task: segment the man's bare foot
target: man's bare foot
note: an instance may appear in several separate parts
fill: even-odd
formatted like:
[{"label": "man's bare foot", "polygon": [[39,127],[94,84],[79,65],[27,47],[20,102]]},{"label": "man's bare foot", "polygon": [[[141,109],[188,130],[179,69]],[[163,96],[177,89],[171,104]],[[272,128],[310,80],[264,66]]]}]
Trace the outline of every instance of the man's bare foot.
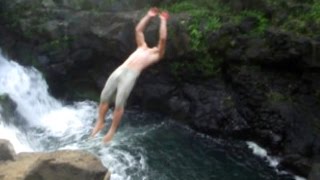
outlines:
[{"label": "man's bare foot", "polygon": [[109,132],[104,136],[103,141],[104,144],[108,143],[112,140],[114,133],[109,133]]},{"label": "man's bare foot", "polygon": [[91,137],[94,137],[98,132],[102,130],[104,126],[104,122],[98,121],[95,126],[95,127],[92,132]]}]

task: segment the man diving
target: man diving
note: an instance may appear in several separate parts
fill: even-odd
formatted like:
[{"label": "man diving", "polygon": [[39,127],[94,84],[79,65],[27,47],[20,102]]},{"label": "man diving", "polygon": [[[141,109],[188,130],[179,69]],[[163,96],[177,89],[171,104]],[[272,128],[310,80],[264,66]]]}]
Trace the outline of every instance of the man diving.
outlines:
[{"label": "man diving", "polygon": [[[128,57],[126,61],[117,68],[109,77],[102,91],[100,99],[100,103],[98,113],[98,118],[95,126],[92,132],[91,137],[95,136],[104,126],[105,116],[108,110],[111,103],[115,104],[112,123],[110,129],[104,137],[102,141],[107,142],[111,141],[118,127],[124,112],[125,105],[128,98],[133,88],[138,77],[142,71],[151,65],[157,62],[164,57],[167,35],[167,21],[169,18],[169,13],[166,11],[161,12],[156,8],[151,8],[147,13],[139,22],[135,28],[135,36],[137,45],[137,49]],[[152,18],[156,17],[159,13],[160,20],[159,37],[158,45],[154,47],[150,47],[146,44],[143,32],[146,26]]]}]

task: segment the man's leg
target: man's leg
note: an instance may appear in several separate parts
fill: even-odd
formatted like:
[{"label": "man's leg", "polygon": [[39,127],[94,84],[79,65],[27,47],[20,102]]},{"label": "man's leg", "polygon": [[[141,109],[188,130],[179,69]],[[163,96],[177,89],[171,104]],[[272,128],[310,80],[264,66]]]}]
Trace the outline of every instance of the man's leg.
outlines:
[{"label": "man's leg", "polygon": [[133,87],[135,83],[136,79],[139,75],[139,73],[128,69],[125,69],[119,81],[116,98],[115,101],[115,107],[113,115],[113,119],[112,124],[108,132],[105,136],[103,140],[105,143],[112,140],[113,137],[119,125],[124,112],[124,108],[126,104],[126,102]]},{"label": "man's leg", "polygon": [[101,102],[99,106],[99,110],[98,119],[96,123],[95,127],[92,132],[91,137],[94,137],[104,126],[104,122],[105,116],[109,108],[109,104],[105,102]]},{"label": "man's leg", "polygon": [[111,141],[119,125],[122,118],[124,112],[124,108],[122,107],[116,107],[113,114],[113,118],[111,126],[109,130],[105,136],[104,136],[103,140],[105,143]]},{"label": "man's leg", "polygon": [[95,127],[92,132],[91,136],[93,137],[94,136],[104,127],[104,122],[105,116],[109,108],[110,103],[112,103],[113,99],[113,97],[115,94],[118,82],[118,79],[119,73],[115,73],[118,71],[116,70],[111,74],[106,83],[105,86],[102,91],[100,97],[100,103],[98,113],[98,118]]}]

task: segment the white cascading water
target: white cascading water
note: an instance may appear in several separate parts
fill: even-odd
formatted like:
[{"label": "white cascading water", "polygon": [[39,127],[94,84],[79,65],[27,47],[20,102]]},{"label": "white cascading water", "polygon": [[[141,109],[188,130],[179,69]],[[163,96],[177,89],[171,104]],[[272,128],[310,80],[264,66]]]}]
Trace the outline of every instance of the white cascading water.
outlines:
[{"label": "white cascading water", "polygon": [[13,127],[6,126],[2,123],[3,121],[1,114],[0,115],[0,139],[6,139],[10,141],[13,145],[15,149],[16,153],[23,152],[29,152],[33,151],[28,144],[20,142],[19,138],[17,137],[21,136],[21,134],[18,129],[17,129]]},{"label": "white cascading water", "polygon": [[8,94],[13,101],[17,104],[17,110],[27,121],[30,126],[43,129],[48,135],[56,137],[68,137],[68,135],[72,135],[83,134],[86,129],[87,131],[91,124],[90,119],[91,121],[94,115],[94,104],[83,102],[71,107],[64,106],[58,101],[49,95],[48,90],[48,86],[39,72],[33,68],[25,68],[12,61],[7,61],[1,54],[0,59],[0,94]]},{"label": "white cascading water", "polygon": [[[129,179],[125,171],[132,166],[138,166],[143,167],[145,163],[142,156],[138,162],[127,152],[115,150],[120,142],[116,140],[106,147],[102,145],[102,138],[101,133],[98,138],[87,140],[97,114],[97,103],[89,101],[78,102],[73,105],[66,105],[54,98],[48,92],[48,86],[44,79],[39,71],[32,67],[24,67],[13,61],[8,61],[0,52],[0,95],[7,94],[17,105],[17,111],[27,122],[29,130],[25,131],[18,128],[13,125],[5,124],[1,113],[2,109],[0,105],[0,139],[8,139],[13,145],[16,152],[48,151],[62,149],[86,149],[90,151],[94,148],[94,153],[99,155],[104,165],[112,171],[112,179]],[[107,118],[110,122],[111,117],[110,112]]]}]

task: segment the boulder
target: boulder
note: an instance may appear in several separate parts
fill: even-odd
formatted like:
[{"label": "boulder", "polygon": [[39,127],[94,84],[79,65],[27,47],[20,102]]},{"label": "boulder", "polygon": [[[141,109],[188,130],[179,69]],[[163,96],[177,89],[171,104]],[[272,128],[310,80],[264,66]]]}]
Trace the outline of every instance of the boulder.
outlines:
[{"label": "boulder", "polygon": [[25,119],[17,110],[17,106],[16,102],[12,99],[11,98],[8,94],[3,94],[5,95],[0,95],[0,114],[2,118],[2,121],[6,124],[13,124],[17,127],[21,128],[25,128],[28,126],[28,122]]},{"label": "boulder", "polygon": [[0,140],[0,161],[3,161],[14,160],[16,155],[14,149],[12,145],[9,141],[1,139]]},{"label": "boulder", "polygon": [[72,151],[64,150],[60,151],[45,153],[22,153],[18,154],[15,161],[11,161],[0,165],[0,179],[7,180],[16,180],[20,179],[31,180],[47,180],[66,179],[89,180],[109,180],[110,176],[110,172],[108,172],[108,169],[104,167],[99,159],[91,154],[87,152],[83,151]]}]

